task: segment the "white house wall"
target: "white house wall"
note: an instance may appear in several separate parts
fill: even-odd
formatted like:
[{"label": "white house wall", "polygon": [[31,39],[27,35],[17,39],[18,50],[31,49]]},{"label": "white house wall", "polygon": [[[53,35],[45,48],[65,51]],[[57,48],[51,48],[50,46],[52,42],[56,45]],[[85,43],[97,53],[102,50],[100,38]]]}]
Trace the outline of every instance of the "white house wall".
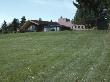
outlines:
[{"label": "white house wall", "polygon": [[53,29],[56,31],[60,31],[60,27],[54,27],[48,28],[50,27],[46,28],[48,27],[45,28],[44,26],[44,32],[47,32],[52,30]]},{"label": "white house wall", "polygon": [[86,30],[85,25],[75,25],[70,28],[73,30]]},{"label": "white house wall", "polygon": [[62,17],[58,19],[58,23],[61,25],[63,25],[69,27],[73,30],[86,30],[85,25],[78,25],[74,24],[70,21],[67,21],[67,18],[62,18]]},{"label": "white house wall", "polygon": [[36,31],[36,26],[35,25],[31,25],[28,29],[28,31],[34,31],[32,32]]}]

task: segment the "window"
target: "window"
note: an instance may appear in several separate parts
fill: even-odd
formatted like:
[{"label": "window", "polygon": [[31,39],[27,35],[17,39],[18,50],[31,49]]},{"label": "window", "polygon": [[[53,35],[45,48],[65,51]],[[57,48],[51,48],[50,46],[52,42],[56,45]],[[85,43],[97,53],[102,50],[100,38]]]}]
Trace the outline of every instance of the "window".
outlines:
[{"label": "window", "polygon": [[80,28],[80,26],[77,27]]},{"label": "window", "polygon": [[35,29],[38,28],[34,25],[33,25],[29,27],[28,30],[29,31],[33,32],[37,30]]},{"label": "window", "polygon": [[83,25],[82,28],[83,29],[84,29]]}]

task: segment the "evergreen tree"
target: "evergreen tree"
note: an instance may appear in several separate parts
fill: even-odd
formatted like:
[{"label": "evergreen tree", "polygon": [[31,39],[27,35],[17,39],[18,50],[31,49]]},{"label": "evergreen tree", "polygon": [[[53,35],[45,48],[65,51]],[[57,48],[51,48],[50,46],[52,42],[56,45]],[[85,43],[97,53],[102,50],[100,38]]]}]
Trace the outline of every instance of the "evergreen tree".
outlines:
[{"label": "evergreen tree", "polygon": [[42,18],[39,18],[39,21],[42,21]]},{"label": "evergreen tree", "polygon": [[7,23],[5,20],[4,22],[1,28],[2,28],[2,33],[7,33],[8,32]]},{"label": "evergreen tree", "polygon": [[76,0],[76,4],[74,1],[73,3],[77,8],[77,10],[74,20],[76,23],[83,23],[83,24],[87,23],[85,24],[89,23],[94,26],[96,23],[97,18],[100,16],[100,12],[104,9],[102,8],[106,8],[105,7],[109,9],[107,10],[110,10],[110,6],[109,3],[110,5],[110,0]]},{"label": "evergreen tree", "polygon": [[8,29],[8,33],[12,33],[13,31],[13,27],[11,22],[7,27]]},{"label": "evergreen tree", "polygon": [[14,18],[11,25],[12,25],[11,30],[12,32],[16,33],[19,28],[19,20],[15,18]]},{"label": "evergreen tree", "polygon": [[26,19],[24,15],[21,19],[20,23],[20,27],[22,27],[26,21]]}]

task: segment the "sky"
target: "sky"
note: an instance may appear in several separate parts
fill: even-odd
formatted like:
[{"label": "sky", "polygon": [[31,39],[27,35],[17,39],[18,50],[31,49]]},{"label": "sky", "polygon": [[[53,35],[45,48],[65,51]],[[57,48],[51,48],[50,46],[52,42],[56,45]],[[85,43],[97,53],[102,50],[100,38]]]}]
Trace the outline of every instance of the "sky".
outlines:
[{"label": "sky", "polygon": [[0,5],[0,24],[3,23],[4,20],[8,21],[6,22],[11,22],[14,18],[18,18],[19,19],[23,16],[24,16],[29,20],[34,19],[38,20],[36,19],[42,18],[42,20],[48,20],[48,21],[50,20],[57,21],[59,17],[63,16],[63,17],[71,19],[73,19],[76,11],[76,8],[73,6],[72,1],[74,0],[1,0]]}]

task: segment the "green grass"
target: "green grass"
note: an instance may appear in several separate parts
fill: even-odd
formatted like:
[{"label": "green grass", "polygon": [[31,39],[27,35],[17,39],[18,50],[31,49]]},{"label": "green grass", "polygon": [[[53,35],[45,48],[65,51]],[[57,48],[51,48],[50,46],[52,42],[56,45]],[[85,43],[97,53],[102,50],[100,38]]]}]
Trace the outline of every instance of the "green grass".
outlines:
[{"label": "green grass", "polygon": [[110,82],[110,32],[98,31],[66,31],[62,32],[57,32],[37,33],[28,33],[8,34],[0,35],[0,82]]}]

